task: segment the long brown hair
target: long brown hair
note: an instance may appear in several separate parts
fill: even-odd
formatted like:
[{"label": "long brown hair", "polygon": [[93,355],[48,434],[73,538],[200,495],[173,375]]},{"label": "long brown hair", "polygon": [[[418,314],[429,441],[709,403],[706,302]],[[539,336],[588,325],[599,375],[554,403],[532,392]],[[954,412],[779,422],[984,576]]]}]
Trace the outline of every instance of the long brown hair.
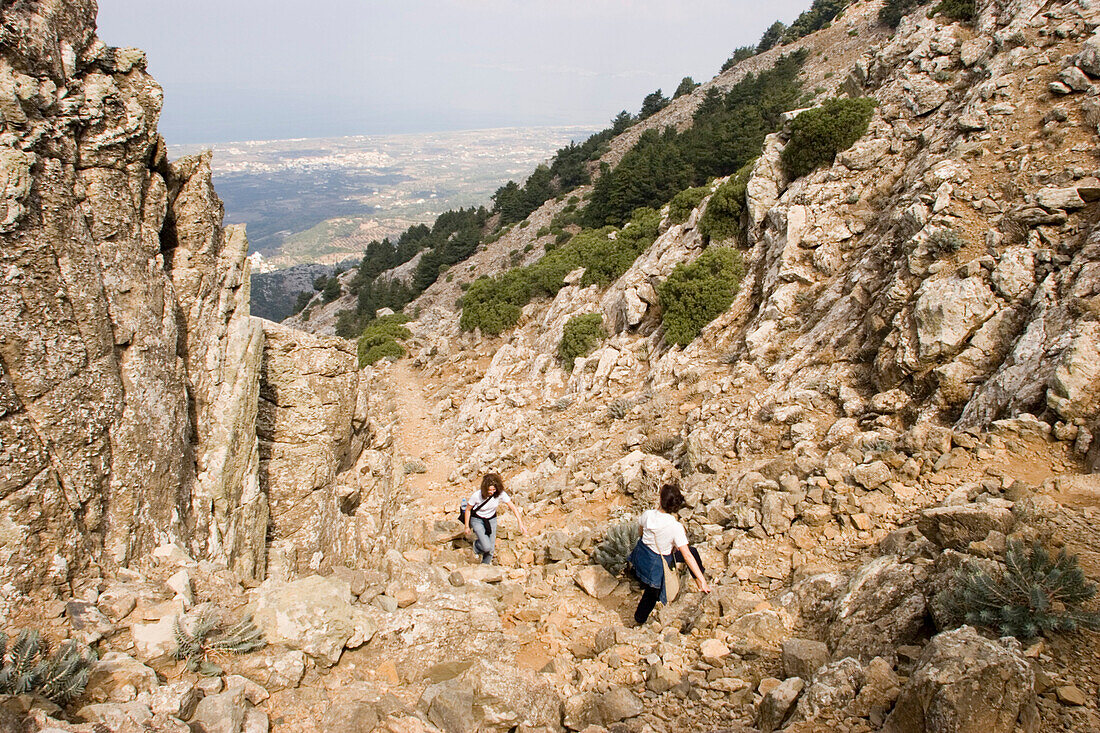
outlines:
[{"label": "long brown hair", "polygon": [[500,475],[496,473],[488,473],[482,479],[480,491],[483,498],[489,498],[490,494],[486,493],[489,488],[495,489],[492,495],[495,496],[504,492],[504,486],[503,481]]}]

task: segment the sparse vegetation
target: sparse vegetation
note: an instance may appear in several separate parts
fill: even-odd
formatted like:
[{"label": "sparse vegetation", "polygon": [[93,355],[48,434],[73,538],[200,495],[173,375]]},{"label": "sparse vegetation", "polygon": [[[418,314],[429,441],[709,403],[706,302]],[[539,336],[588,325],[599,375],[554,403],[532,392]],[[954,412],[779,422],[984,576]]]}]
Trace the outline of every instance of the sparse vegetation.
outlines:
[{"label": "sparse vegetation", "polygon": [[929,235],[927,241],[927,248],[929,252],[935,256],[945,256],[960,251],[965,245],[965,240],[958,232],[948,226],[933,230]]},{"label": "sparse vegetation", "polygon": [[960,622],[991,629],[1003,636],[1012,636],[1026,640],[1042,635],[1072,632],[1081,628],[1100,629],[1100,613],[1084,609],[1082,605],[1096,594],[1096,584],[1087,581],[1076,556],[1068,555],[1063,548],[1054,559],[1040,544],[1034,544],[1029,553],[1020,542],[1011,542],[1005,554],[1003,569],[998,573],[991,573],[972,563],[959,571],[945,601],[946,608],[954,614]]},{"label": "sparse vegetation", "polygon": [[247,616],[233,626],[226,628],[213,612],[201,612],[188,628],[179,616],[175,619],[174,634],[177,646],[174,652],[175,659],[186,660],[187,669],[205,676],[218,676],[224,671],[216,661],[228,654],[244,654],[264,647],[266,643],[261,632],[252,621],[251,616]]},{"label": "sparse vegetation", "polygon": [[727,181],[720,186],[710,200],[700,220],[700,231],[708,241],[720,241],[734,238],[740,235],[742,217],[745,207],[747,183],[752,171],[754,160],[747,163]]},{"label": "sparse vegetation", "polygon": [[51,655],[50,644],[36,629],[21,629],[10,643],[7,635],[0,632],[0,658],[2,662],[0,669],[0,694],[16,695],[30,693],[38,694],[59,705],[65,705],[80,696],[86,687],[90,670],[97,658],[95,652],[73,640],[64,641]]},{"label": "sparse vegetation", "polygon": [[397,340],[410,338],[412,334],[403,324],[409,320],[407,316],[400,314],[393,314],[372,320],[364,330],[358,341],[357,350],[360,368],[373,364],[383,358],[399,359],[405,355],[404,347],[399,344]]},{"label": "sparse vegetation", "polygon": [[593,284],[606,285],[621,275],[656,238],[660,219],[659,213],[651,209],[639,209],[629,224],[619,231],[611,227],[582,231],[560,247],[548,251],[542,259],[528,266],[512,269],[494,278],[483,277],[475,281],[464,296],[460,328],[469,331],[478,328],[485,334],[497,335],[516,324],[523,307],[534,298],[542,296],[553,297],[564,285],[564,277],[572,271],[582,267],[585,271],[580,283],[583,287]]},{"label": "sparse vegetation", "polygon": [[704,326],[729,307],[737,291],[744,270],[740,255],[736,250],[726,247],[709,247],[694,262],[677,265],[667,279],[658,289],[662,307],[662,318],[665,329],[665,338],[669,343],[687,345],[696,337]]},{"label": "sparse vegetation", "polygon": [[679,441],[677,437],[671,434],[659,434],[648,438],[642,443],[641,448],[644,452],[655,455],[664,455],[669,453],[675,448]]},{"label": "sparse vegetation", "polygon": [[695,82],[690,76],[686,76],[681,81],[674,93],[673,99],[675,99],[689,94],[699,87],[699,83]]},{"label": "sparse vegetation", "polygon": [[729,58],[723,64],[720,69],[720,73],[728,70],[732,68],[737,64],[755,55],[757,50],[752,46],[743,46],[736,48]]},{"label": "sparse vegetation", "polygon": [[558,353],[564,369],[571,372],[576,358],[590,354],[605,336],[602,323],[603,319],[600,313],[590,313],[572,317],[565,325]]},{"label": "sparse vegetation", "polygon": [[621,398],[617,398],[608,405],[607,414],[609,419],[614,420],[620,420],[626,417],[632,408],[632,403],[628,400]]},{"label": "sparse vegetation", "polygon": [[831,165],[837,153],[850,147],[866,133],[876,103],[873,98],[864,97],[855,99],[841,98],[830,99],[821,106],[801,113],[791,122],[791,138],[781,154],[782,161],[789,176],[793,179],[804,175],[821,166]]},{"label": "sparse vegetation", "polygon": [[769,50],[780,43],[787,29],[785,24],[777,20],[764,32],[757,46],[756,51],[758,54]]},{"label": "sparse vegetation", "polygon": [[611,575],[618,575],[624,571],[627,565],[627,559],[638,541],[640,534],[638,523],[632,516],[609,527],[602,542],[598,545],[593,553],[593,560],[604,567]]},{"label": "sparse vegetation", "polygon": [[814,0],[810,8],[800,14],[783,35],[783,43],[789,43],[813,32],[829,26],[834,19],[840,15],[850,2],[846,0]]}]

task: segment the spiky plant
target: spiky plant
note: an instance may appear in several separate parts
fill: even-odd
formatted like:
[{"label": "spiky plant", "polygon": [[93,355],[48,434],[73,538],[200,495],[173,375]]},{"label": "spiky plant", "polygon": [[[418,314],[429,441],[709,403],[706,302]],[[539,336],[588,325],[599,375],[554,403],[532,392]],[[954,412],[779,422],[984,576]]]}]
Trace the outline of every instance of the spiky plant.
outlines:
[{"label": "spiky plant", "polygon": [[612,420],[619,420],[624,418],[630,412],[632,405],[630,401],[622,398],[617,398],[608,405],[607,416]]},{"label": "spiky plant", "polygon": [[174,653],[175,659],[186,660],[187,669],[205,676],[216,676],[222,673],[222,667],[214,661],[230,654],[244,654],[261,648],[267,644],[261,632],[253,622],[251,616],[246,616],[232,627],[226,628],[213,612],[202,611],[188,629],[178,615],[175,621],[174,632],[177,647]]},{"label": "spiky plant", "polygon": [[664,433],[648,437],[642,444],[641,447],[644,452],[655,455],[663,455],[668,453],[674,449],[679,441],[675,435]]},{"label": "spiky plant", "polygon": [[603,540],[597,547],[593,553],[593,560],[601,565],[613,575],[618,575],[624,570],[627,564],[627,559],[638,540],[640,534],[637,520],[629,516],[622,521],[611,526],[607,531]]},{"label": "spiky plant", "polygon": [[39,694],[59,705],[67,704],[82,694],[87,685],[91,668],[97,658],[96,654],[74,640],[68,640],[61,644],[55,654],[42,662],[38,686]]},{"label": "spiky plant", "polygon": [[9,637],[0,632],[0,657],[4,661],[0,670],[0,693],[7,694],[36,693],[59,705],[65,705],[80,695],[87,685],[90,668],[96,659],[95,653],[74,640],[66,641],[51,655],[49,642],[38,631],[31,629],[21,629],[8,647]]},{"label": "spiky plant", "polygon": [[994,629],[1003,636],[1031,639],[1043,634],[1071,632],[1081,628],[1100,629],[1100,613],[1084,609],[1080,605],[1095,596],[1097,586],[1086,579],[1076,556],[1067,554],[1063,548],[1054,559],[1038,542],[1027,552],[1021,542],[1012,542],[1006,550],[1003,570],[995,575],[971,563],[956,572],[955,585],[945,599],[947,609],[966,624]]}]

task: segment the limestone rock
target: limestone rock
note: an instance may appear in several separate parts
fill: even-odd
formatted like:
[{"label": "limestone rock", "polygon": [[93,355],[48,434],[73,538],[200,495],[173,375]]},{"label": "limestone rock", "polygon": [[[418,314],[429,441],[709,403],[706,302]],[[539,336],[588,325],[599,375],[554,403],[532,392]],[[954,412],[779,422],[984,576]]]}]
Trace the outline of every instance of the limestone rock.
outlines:
[{"label": "limestone rock", "polygon": [[970,543],[985,539],[992,530],[1006,535],[1010,533],[1015,523],[1015,519],[1010,509],[996,504],[963,504],[965,505],[936,507],[922,511],[917,522],[918,528],[922,534],[938,546],[958,550],[965,550]]},{"label": "limestone rock", "polygon": [[790,677],[766,693],[761,701],[757,722],[758,728],[764,733],[769,733],[781,727],[795,704],[805,685],[805,681],[798,677]]},{"label": "limestone rock", "polygon": [[[86,692],[86,699],[96,702],[128,702],[130,695],[151,691],[159,685],[157,676],[153,669],[139,662],[130,656],[119,652],[107,652],[95,663],[90,672]],[[127,693],[121,693],[124,688],[129,689]]]},{"label": "limestone rock", "polygon": [[250,608],[255,623],[263,631],[267,641],[303,651],[324,666],[331,666],[339,660],[345,646],[353,648],[369,641],[377,629],[377,624],[364,610],[353,605],[353,599],[347,584],[333,577],[310,576],[293,582],[267,581],[257,589]]},{"label": "limestone rock", "polygon": [[458,677],[427,686],[418,704],[433,724],[447,731],[491,732],[513,730],[517,726],[528,727],[544,726],[552,730],[558,730],[562,713],[562,703],[550,685],[533,672],[493,660],[479,659]]},{"label": "limestone rock", "polygon": [[830,661],[830,654],[826,644],[819,641],[797,638],[792,638],[782,641],[782,661],[783,673],[785,677],[799,677],[805,679],[811,679],[816,671]]},{"label": "limestone rock", "polygon": [[574,577],[575,582],[589,595],[598,599],[605,598],[618,587],[618,580],[609,573],[601,565],[583,567]]},{"label": "limestone rock", "polygon": [[1004,639],[998,642],[985,639],[972,628],[965,627],[939,634],[926,646],[883,729],[891,733],[922,733],[928,730],[951,730],[960,733],[1009,733],[1017,730],[1034,731],[1038,730],[1038,714],[1035,706],[1034,675],[1015,640]]},{"label": "limestone rock", "polygon": [[860,569],[852,579],[845,594],[838,602],[836,618],[828,630],[834,657],[852,657],[864,659],[891,654],[894,648],[915,638],[924,620],[927,606],[923,588],[928,575],[923,568],[912,564],[900,562],[897,557],[888,555],[878,558]]},{"label": "limestone rock", "polygon": [[1084,207],[1085,203],[1081,198],[1076,188],[1072,187],[1064,188],[1047,187],[1039,190],[1036,196],[1036,202],[1045,208],[1050,209],[1072,210]]},{"label": "limestone rock", "polygon": [[241,733],[242,728],[247,711],[247,703],[242,689],[238,688],[221,693],[203,697],[197,706],[190,722],[193,733]]}]

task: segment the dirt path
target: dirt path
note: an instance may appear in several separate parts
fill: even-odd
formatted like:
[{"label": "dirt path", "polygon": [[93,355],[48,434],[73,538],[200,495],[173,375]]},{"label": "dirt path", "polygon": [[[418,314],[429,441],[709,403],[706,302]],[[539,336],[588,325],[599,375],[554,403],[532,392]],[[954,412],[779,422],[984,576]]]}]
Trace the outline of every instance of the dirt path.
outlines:
[{"label": "dirt path", "polygon": [[[435,418],[425,397],[430,388],[422,373],[403,359],[395,363],[391,376],[398,421],[394,436],[397,464],[395,468],[403,491],[422,517],[457,506],[465,492],[465,487],[452,483],[449,478],[456,467],[451,448],[452,442]],[[425,471],[419,471],[418,461]]]}]

